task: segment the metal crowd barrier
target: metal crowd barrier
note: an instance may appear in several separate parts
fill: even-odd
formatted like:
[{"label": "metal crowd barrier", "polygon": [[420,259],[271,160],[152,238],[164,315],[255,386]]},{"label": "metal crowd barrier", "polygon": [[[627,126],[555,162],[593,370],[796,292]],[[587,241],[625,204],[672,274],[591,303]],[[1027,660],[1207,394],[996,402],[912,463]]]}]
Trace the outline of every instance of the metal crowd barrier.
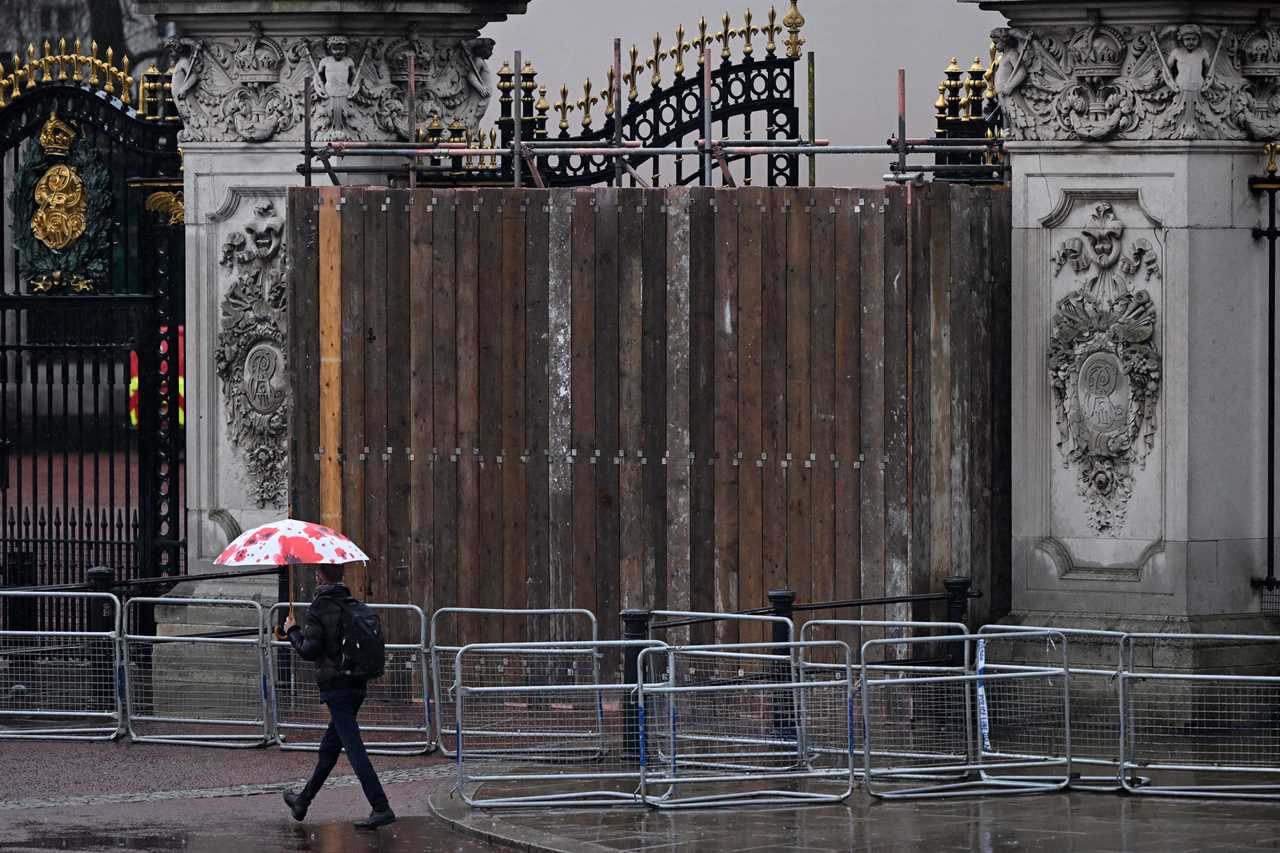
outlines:
[{"label": "metal crowd barrier", "polygon": [[[867,793],[882,798],[954,797],[981,794],[1025,794],[1065,789],[1071,776],[1070,691],[1066,638],[1058,631],[885,639],[864,642],[861,659],[864,777]],[[1060,648],[1061,665],[1014,669],[988,668],[986,658],[989,645],[1012,641],[1022,642],[1037,636],[1051,637]],[[943,646],[948,660],[963,660],[963,664],[921,665],[906,661],[893,662],[881,649],[895,644]],[[1017,744],[1018,757],[1007,757],[992,749],[992,742]],[[1052,775],[1017,775],[1006,771],[1058,770]],[[962,643],[962,654],[952,647]]]},{"label": "metal crowd barrier", "polygon": [[[413,604],[370,604],[366,605],[381,617],[386,631],[388,616],[409,619],[412,635],[419,637],[416,643],[386,643],[386,667],[383,677],[368,682],[366,698],[360,710],[360,725],[367,750],[374,754],[425,754],[436,746],[429,714],[426,633],[426,620],[422,609]],[[267,638],[271,668],[271,705],[275,736],[282,749],[316,750],[328,726],[329,716],[320,699],[315,677],[315,664],[304,660],[294,653],[289,641]],[[275,625],[290,605],[281,602],[270,609],[266,625]],[[293,605],[300,610],[311,606],[305,603]]]},{"label": "metal crowd barrier", "polygon": [[601,655],[635,649],[662,648],[665,644],[648,640],[622,640],[507,644],[469,644],[455,652],[453,694],[457,761],[457,790],[464,801],[473,806],[590,806],[640,802],[641,752],[636,703],[639,684],[620,678],[617,682],[601,680],[597,660]]},{"label": "metal crowd barrier", "polygon": [[103,630],[66,631],[0,630],[0,739],[112,740],[122,732],[122,708],[117,683],[121,662],[121,607],[118,598],[108,593],[75,593],[24,591],[0,591],[0,613],[18,609],[25,604],[33,611],[40,606],[79,618],[94,610],[88,624],[98,624]]},{"label": "metal crowd barrier", "polygon": [[[1135,794],[1213,798],[1280,799],[1280,674],[1280,636],[1216,634],[1148,634],[1127,634],[1122,641],[1123,667],[1120,676],[1120,779],[1125,790]],[[1261,674],[1226,674],[1217,670],[1227,659],[1234,669],[1251,669]],[[1133,777],[1139,772],[1153,774],[1148,783]]]},{"label": "metal crowd barrier", "polygon": [[[675,627],[683,627],[691,622],[703,621],[718,622],[735,622],[760,625],[768,625],[785,632],[785,641],[782,634],[776,634],[773,638],[775,642],[792,642],[796,639],[793,619],[775,615],[729,613],[696,611],[664,610],[647,611],[652,619],[662,619],[678,623]],[[650,635],[652,639],[655,630],[670,630],[672,627],[650,621]]]},{"label": "metal crowd barrier", "polygon": [[262,607],[254,601],[204,598],[157,597],[129,599],[125,611],[126,624],[132,609],[147,605],[205,610],[195,619],[178,620],[192,632],[186,634],[149,636],[125,633],[125,695],[129,735],[134,741],[210,746],[255,747],[271,741]]},{"label": "metal crowd barrier", "polygon": [[[854,776],[849,760],[811,747],[812,741],[851,743],[853,682],[849,646],[840,641],[808,643],[759,643],[653,648],[641,650],[638,673],[656,672],[656,677],[638,679],[641,736],[640,755],[640,792],[644,803],[661,808],[690,808],[750,803],[755,805],[840,802],[852,792]],[[795,662],[807,654],[829,658],[831,665],[806,670]]]},{"label": "metal crowd barrier", "polygon": [[[1070,674],[1070,735],[1072,764],[1110,769],[1106,773],[1074,776],[1068,786],[1074,790],[1112,792],[1120,790],[1120,707],[1119,694],[1122,632],[1019,625],[987,625],[978,630],[981,635],[1052,631],[1064,635],[1069,642],[1068,667]],[[1038,668],[1038,661],[1058,656],[1051,637],[1025,644],[1007,643],[1008,654],[995,661],[988,651],[987,666],[990,670],[1015,671]],[[1008,757],[1035,757],[1019,751],[1018,746],[993,740],[992,755]],[[1036,645],[1042,646],[1038,654],[1033,650]]]},{"label": "metal crowd barrier", "polygon": [[[597,619],[592,611],[577,608],[517,609],[448,607],[435,610],[430,621],[431,693],[438,746],[447,757],[455,757],[457,720],[454,716],[456,704],[453,689],[458,652],[465,646],[483,643],[505,642],[510,645],[551,642],[558,633],[558,641],[578,643],[576,648],[565,653],[580,657],[592,667],[599,680],[599,659],[588,644],[596,642],[599,636]],[[485,683],[503,685],[510,674],[490,656],[470,656],[466,662],[475,662],[476,670],[467,673],[467,682],[475,687]],[[538,676],[538,666],[531,666],[524,676],[535,680]],[[503,743],[500,748],[507,751],[519,749],[519,743]],[[512,633],[523,633],[510,641],[503,637]]]},{"label": "metal crowd barrier", "polygon": [[[946,635],[967,635],[968,629],[962,622],[821,619],[807,621],[800,629],[800,641],[805,642],[843,638],[845,642],[857,642],[865,629],[882,629],[888,632],[899,632],[895,637],[885,638],[885,643],[875,648],[886,654],[914,650],[908,646],[896,646],[891,641],[896,638],[906,638],[907,632],[938,631]],[[865,760],[863,753],[866,744],[861,733],[863,711],[860,678],[862,659],[852,661],[854,669],[853,713],[856,724],[851,738],[847,740],[823,738],[812,733],[809,737],[809,748],[844,760],[849,763],[856,776],[863,775]],[[840,669],[840,664],[817,660],[810,653],[799,662],[802,671],[820,671],[834,667]],[[926,663],[912,662],[913,672],[922,673]],[[941,672],[961,671],[965,668],[962,657],[957,670],[942,669]],[[861,646],[854,646],[860,655],[862,651]]]}]

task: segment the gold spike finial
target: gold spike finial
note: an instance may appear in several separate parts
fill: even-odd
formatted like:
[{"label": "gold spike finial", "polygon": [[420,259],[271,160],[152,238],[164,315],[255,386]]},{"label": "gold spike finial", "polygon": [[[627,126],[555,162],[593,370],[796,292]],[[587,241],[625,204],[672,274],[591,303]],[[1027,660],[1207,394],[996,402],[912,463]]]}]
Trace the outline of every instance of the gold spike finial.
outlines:
[{"label": "gold spike finial", "polygon": [[685,70],[684,57],[690,48],[690,46],[686,41],[686,33],[683,24],[677,26],[676,33],[676,43],[669,54],[676,62],[674,72],[677,78],[683,77]]},{"label": "gold spike finial", "polygon": [[798,6],[798,0],[790,0],[790,7],[783,19],[783,23],[789,34],[786,40],[787,54],[789,58],[799,58],[801,54],[801,47],[805,44],[805,40],[799,35],[806,22]]},{"label": "gold spike finial", "polygon": [[37,83],[36,77],[39,67],[36,56],[36,49],[34,43],[29,43],[28,48],[28,58],[25,71],[27,82],[27,90],[36,88]]},{"label": "gold spike finial", "polygon": [[12,76],[12,90],[10,94],[11,99],[16,98],[20,96],[20,83],[22,66],[19,54],[15,53],[12,58],[12,65],[13,69]]},{"label": "gold spike finial", "polygon": [[752,56],[754,51],[753,40],[754,35],[759,34],[761,30],[757,27],[753,26],[753,14],[750,8],[747,8],[744,17],[744,25],[738,32],[738,36],[744,41],[743,54],[748,57]]},{"label": "gold spike finial", "polygon": [[114,51],[112,47],[107,46],[105,56],[105,67],[104,71],[105,83],[103,87],[103,91],[109,94],[114,93],[114,82],[113,78],[114,62]]},{"label": "gold spike finial", "polygon": [[934,105],[935,109],[936,117],[940,119],[946,118],[947,104],[947,100],[946,96],[947,90],[947,81],[944,79],[938,86],[938,90],[939,96]]},{"label": "gold spike finial", "polygon": [[767,16],[767,25],[763,31],[767,35],[766,51],[768,55],[772,56],[776,54],[777,45],[776,42],[776,36],[781,33],[782,29],[777,23],[777,12],[776,8],[771,6]]},{"label": "gold spike finial", "polygon": [[731,15],[726,11],[721,17],[722,29],[714,39],[722,45],[720,56],[723,62],[727,62],[732,56],[731,40],[735,37],[736,32],[731,26]]},{"label": "gold spike finial", "polygon": [[69,76],[66,69],[67,54],[65,37],[60,37],[58,41],[58,71],[57,80],[62,81],[67,80]]},{"label": "gold spike finial", "polygon": [[581,125],[584,131],[590,131],[592,123],[591,107],[598,102],[599,98],[593,95],[593,87],[589,78],[584,83],[583,88],[584,96],[576,102],[582,113]]},{"label": "gold spike finial", "polygon": [[653,45],[653,54],[646,62],[646,67],[652,71],[651,84],[654,89],[660,88],[662,76],[661,73],[661,62],[666,57],[662,49],[662,37],[660,33],[655,32],[652,43]]},{"label": "gold spike finial", "polygon": [[559,127],[561,131],[567,132],[569,128],[568,114],[574,109],[573,105],[569,102],[569,90],[567,84],[561,86],[560,95],[560,100],[556,103],[554,107],[560,114]]},{"label": "gold spike finial", "polygon": [[90,74],[88,82],[91,87],[95,87],[99,85],[98,74],[98,67],[100,62],[97,58],[98,45],[96,40],[91,40],[91,56],[89,64]]},{"label": "gold spike finial", "polygon": [[624,81],[629,85],[628,96],[631,101],[638,100],[638,77],[641,70],[642,66],[639,60],[639,51],[637,46],[633,44],[629,50],[629,71],[624,74]]},{"label": "gold spike finial", "polygon": [[129,73],[130,61],[126,53],[122,58],[120,77],[121,90],[122,94],[121,99],[122,103],[127,106],[131,103],[131,95],[134,79]]},{"label": "gold spike finial", "polygon": [[82,79],[81,66],[80,60],[82,55],[81,40],[77,37],[74,42],[73,52],[74,54],[72,61],[72,79],[78,81]]},{"label": "gold spike finial", "polygon": [[698,53],[698,64],[701,68],[704,62],[705,53],[708,46],[712,43],[713,39],[708,36],[708,24],[705,17],[700,17],[698,24],[699,37],[692,43]]}]

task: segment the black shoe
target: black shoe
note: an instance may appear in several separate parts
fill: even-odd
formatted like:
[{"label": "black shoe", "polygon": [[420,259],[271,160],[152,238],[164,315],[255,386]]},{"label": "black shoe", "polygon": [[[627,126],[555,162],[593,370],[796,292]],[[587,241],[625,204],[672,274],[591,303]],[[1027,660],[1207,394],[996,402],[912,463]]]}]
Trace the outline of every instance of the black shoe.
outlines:
[{"label": "black shoe", "polygon": [[286,790],[283,793],[283,798],[290,810],[294,819],[298,821],[304,820],[308,809],[309,803],[303,800],[301,794],[296,793]]},{"label": "black shoe", "polygon": [[396,816],[389,806],[382,810],[373,810],[368,817],[354,822],[355,828],[363,830],[373,830],[385,825],[391,824],[397,820]]}]

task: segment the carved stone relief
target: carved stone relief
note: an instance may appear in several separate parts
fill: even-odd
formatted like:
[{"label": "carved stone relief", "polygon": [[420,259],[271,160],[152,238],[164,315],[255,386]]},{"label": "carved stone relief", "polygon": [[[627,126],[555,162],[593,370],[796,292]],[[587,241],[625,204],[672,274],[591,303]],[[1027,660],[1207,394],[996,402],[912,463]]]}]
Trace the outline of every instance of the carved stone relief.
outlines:
[{"label": "carved stone relief", "polygon": [[1074,467],[1077,475],[1076,490],[1085,503],[1089,528],[1101,535],[1120,535],[1133,492],[1135,466],[1143,466],[1155,443],[1157,405],[1162,377],[1161,358],[1156,335],[1157,311],[1150,293],[1141,285],[1161,278],[1161,258],[1148,238],[1126,236],[1126,226],[1110,201],[1097,202],[1087,225],[1057,246],[1051,258],[1054,276],[1070,275],[1073,288],[1057,302],[1048,349],[1048,361],[1059,446],[1065,466]]},{"label": "carved stone relief", "polygon": [[263,141],[302,138],[305,106],[304,82],[310,76],[313,89],[312,120],[316,140],[407,140],[409,135],[408,104],[409,55],[414,55],[415,99],[419,126],[425,126],[434,115],[447,125],[455,119],[474,131],[488,107],[493,83],[486,63],[494,48],[492,39],[352,38],[336,34],[326,38],[270,37],[257,28],[244,38],[215,40],[171,38],[167,44],[173,65],[172,94],[184,123],[182,141]]},{"label": "carved stone relief", "polygon": [[1111,27],[1099,21],[1080,29],[1045,28],[1032,31],[1003,27],[992,32],[993,42],[1002,55],[992,82],[1008,138],[1018,140],[1273,139],[1280,128],[1280,32],[1262,23],[1249,28],[1203,26],[1195,23],[1162,27]]},{"label": "carved stone relief", "polygon": [[242,452],[250,484],[250,492],[258,507],[283,508],[287,494],[288,426],[291,403],[286,370],[286,248],[283,242],[283,221],[271,200],[257,200],[249,220],[228,233],[221,245],[220,265],[225,271],[231,285],[223,299],[215,358],[231,442]]}]

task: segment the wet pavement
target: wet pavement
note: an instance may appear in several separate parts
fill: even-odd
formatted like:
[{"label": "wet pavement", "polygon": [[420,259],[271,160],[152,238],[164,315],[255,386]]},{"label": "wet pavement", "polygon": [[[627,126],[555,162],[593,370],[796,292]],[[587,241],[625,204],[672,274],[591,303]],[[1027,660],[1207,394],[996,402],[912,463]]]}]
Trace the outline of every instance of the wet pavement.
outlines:
[{"label": "wet pavement", "polygon": [[283,788],[300,786],[314,763],[314,754],[276,749],[233,750],[145,744],[0,741],[0,853],[51,851],[130,851],[136,853],[203,851],[210,853],[271,853],[278,851],[461,853],[493,850],[490,842],[453,831],[430,815],[426,799],[435,788],[452,786],[452,767],[439,756],[372,757],[400,821],[371,833],[356,831],[349,822],[369,812],[361,791],[344,758],[302,824],[291,819],[279,795]]},{"label": "wet pavement", "polygon": [[646,853],[734,851],[740,853],[780,850],[813,851],[930,851],[1022,851],[1080,853],[1187,853],[1202,851],[1241,853],[1280,850],[1280,805],[1269,803],[1164,799],[1083,793],[906,802],[875,801],[857,791],[845,805],[795,808],[749,808],[661,811],[632,808],[601,810],[472,810],[443,787],[432,793],[432,807],[442,820],[483,837],[506,841],[527,850],[553,850],[579,853],[642,850]]}]

